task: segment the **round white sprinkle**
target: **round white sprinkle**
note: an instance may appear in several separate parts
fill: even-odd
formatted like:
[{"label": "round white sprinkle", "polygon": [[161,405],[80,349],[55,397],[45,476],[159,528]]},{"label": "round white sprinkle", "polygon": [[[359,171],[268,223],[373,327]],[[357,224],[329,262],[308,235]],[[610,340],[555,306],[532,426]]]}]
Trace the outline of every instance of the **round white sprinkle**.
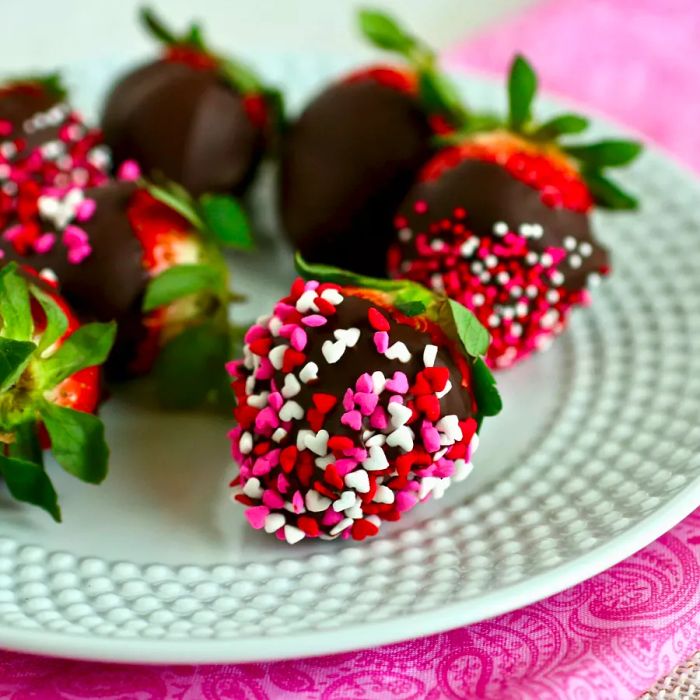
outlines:
[{"label": "round white sprinkle", "polygon": [[582,260],[581,256],[574,254],[575,255],[571,255],[568,262],[569,262],[570,267],[576,269],[580,268],[582,264]]},{"label": "round white sprinkle", "polygon": [[575,238],[571,236],[564,237],[563,243],[566,250],[571,251],[575,250],[577,246],[577,243]]},{"label": "round white sprinkle", "polygon": [[581,255],[585,257],[589,257],[593,253],[593,249],[592,245],[589,242],[585,241],[579,244],[579,251]]},{"label": "round white sprinkle", "polygon": [[401,228],[398,233],[399,240],[404,243],[410,241],[413,235],[411,229],[407,228]]},{"label": "round white sprinkle", "polygon": [[496,314],[492,314],[488,317],[487,322],[490,327],[498,327],[500,324],[500,319]]},{"label": "round white sprinkle", "polygon": [[552,257],[551,254],[547,253],[543,253],[540,257],[540,261],[543,266],[546,267],[550,267],[553,263],[554,262]]},{"label": "round white sprinkle", "polygon": [[485,300],[485,299],[484,295],[480,293],[477,293],[472,296],[472,302],[474,306],[480,306],[484,304]]},{"label": "round white sprinkle", "polygon": [[494,224],[493,229],[494,234],[499,236],[503,236],[508,233],[509,228],[507,223],[501,221]]}]

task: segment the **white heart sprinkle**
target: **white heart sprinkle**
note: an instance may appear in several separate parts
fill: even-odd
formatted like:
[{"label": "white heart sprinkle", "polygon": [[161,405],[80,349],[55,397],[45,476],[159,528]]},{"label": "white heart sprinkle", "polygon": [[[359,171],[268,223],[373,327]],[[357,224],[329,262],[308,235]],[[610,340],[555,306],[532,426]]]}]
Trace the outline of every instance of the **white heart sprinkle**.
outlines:
[{"label": "white heart sprinkle", "polygon": [[340,496],[333,504],[333,508],[336,512],[340,512],[345,510],[354,506],[357,500],[356,494],[352,491],[343,491]]},{"label": "white heart sprinkle", "polygon": [[386,442],[387,439],[385,435],[381,433],[377,433],[365,439],[365,447],[371,447],[375,445],[379,446],[383,446]]},{"label": "white heart sprinkle", "polygon": [[347,474],[344,479],[346,486],[360,493],[367,493],[370,488],[369,477],[367,472],[361,468]]},{"label": "white heart sprinkle", "polygon": [[330,288],[325,290],[321,294],[321,298],[335,306],[339,305],[345,299],[342,295],[338,290]]},{"label": "white heart sprinkle", "polygon": [[247,404],[256,408],[264,408],[267,404],[269,395],[269,391],[264,391],[259,394],[252,394],[247,397]]},{"label": "white heart sprinkle", "polygon": [[280,370],[282,369],[283,365],[284,356],[287,350],[287,346],[283,345],[280,345],[273,348],[269,351],[268,358],[275,369]]},{"label": "white heart sprinkle", "polygon": [[330,454],[324,457],[317,457],[314,461],[316,466],[321,469],[325,469],[329,464],[333,464],[336,461],[334,455]]},{"label": "white heart sprinkle", "polygon": [[289,399],[293,397],[299,393],[301,386],[299,382],[294,374],[288,374],[285,378],[284,385],[281,391],[282,397]]},{"label": "white heart sprinkle", "polygon": [[307,436],[313,436],[314,434],[312,430],[306,429],[300,429],[297,434],[296,446],[299,451],[305,449],[305,441]]},{"label": "white heart sprinkle", "polygon": [[461,440],[463,436],[462,431],[459,425],[459,417],[453,414],[449,414],[442,417],[435,425],[438,431],[442,433],[451,440],[451,443],[443,443],[446,444],[450,444],[456,441]]},{"label": "white heart sprinkle", "polygon": [[392,360],[396,359],[403,363],[408,363],[411,359],[411,354],[406,345],[401,341],[397,341],[388,348],[384,354],[387,358]]},{"label": "white heart sprinkle", "polygon": [[426,498],[435,487],[440,480],[436,477],[425,476],[421,481],[418,496],[420,500]]},{"label": "white heart sprinkle", "polygon": [[289,399],[281,408],[278,415],[280,419],[284,422],[290,421],[294,419],[299,420],[304,417],[304,411],[301,405],[295,401]]},{"label": "white heart sprinkle", "polygon": [[259,479],[255,477],[250,477],[246,482],[242,489],[244,494],[250,498],[257,499],[262,497],[263,491]]},{"label": "white heart sprinkle", "polygon": [[318,377],[318,368],[317,364],[313,362],[308,362],[302,369],[299,374],[300,380],[305,384],[317,379]]},{"label": "white heart sprinkle", "polygon": [[337,340],[343,342],[348,347],[354,347],[357,343],[360,337],[360,330],[357,328],[351,328],[347,329],[338,329],[334,331],[334,335]]},{"label": "white heart sprinkle", "polygon": [[377,486],[377,490],[373,499],[374,502],[386,504],[390,504],[394,502],[395,496],[394,492],[389,488],[383,485]]},{"label": "white heart sprinkle", "polygon": [[268,328],[270,332],[273,337],[279,337],[279,333],[281,328],[283,324],[282,320],[275,316],[273,316],[270,320],[268,324]]},{"label": "white heart sprinkle", "polygon": [[370,515],[365,517],[366,521],[367,520],[379,528],[381,526],[382,522],[380,518],[378,516],[374,515]]},{"label": "white heart sprinkle", "polygon": [[318,295],[315,290],[305,290],[296,302],[296,309],[301,313],[305,313],[311,310],[317,312],[318,308],[314,302]]},{"label": "white heart sprinkle", "polygon": [[327,445],[329,438],[329,434],[327,430],[323,429],[314,435],[310,430],[310,434],[305,437],[304,443],[307,448],[319,456],[324,457],[327,453]]},{"label": "white heart sprinkle", "polygon": [[311,490],[306,493],[305,500],[306,508],[311,512],[324,512],[331,505],[331,499],[330,499],[314,490]]},{"label": "white heart sprinkle", "polygon": [[473,455],[477,450],[479,446],[480,440],[478,433],[474,433],[469,446],[470,448],[470,454]]},{"label": "white heart sprinkle", "polygon": [[439,450],[432,455],[432,459],[436,462],[443,458],[449,449],[449,447],[452,443],[446,443],[442,441],[447,437],[443,435],[441,438],[441,444],[446,444],[449,446],[444,448]]},{"label": "white heart sprinkle", "polygon": [[374,393],[379,395],[385,389],[386,379],[385,375],[380,371],[374,371],[371,376],[373,387]]},{"label": "white heart sprinkle", "polygon": [[284,526],[284,534],[286,539],[289,544],[294,544],[304,539],[306,535],[303,531],[296,527],[288,524]]},{"label": "white heart sprinkle", "polygon": [[264,523],[264,528],[266,533],[273,533],[280,529],[286,522],[285,516],[281,513],[271,513],[266,516]]},{"label": "white heart sprinkle", "polygon": [[402,425],[387,436],[387,445],[391,447],[400,447],[405,452],[410,452],[414,446],[414,437],[413,432],[408,426]]},{"label": "white heart sprinkle", "polygon": [[361,501],[351,507],[344,510],[343,512],[345,516],[354,519],[360,519],[364,516],[364,512],[362,508]]},{"label": "white heart sprinkle", "polygon": [[411,417],[413,413],[409,407],[397,402],[392,402],[388,404],[387,408],[391,416],[390,422],[394,428],[398,428],[406,424],[406,423]]},{"label": "white heart sprinkle", "polygon": [[287,431],[284,428],[280,427],[273,432],[272,436],[272,440],[277,443],[281,442],[287,435]]},{"label": "white heart sprinkle", "polygon": [[246,379],[245,386],[245,390],[248,395],[254,393],[255,388],[257,379],[252,375]]},{"label": "white heart sprinkle", "polygon": [[444,478],[438,479],[438,483],[434,487],[432,492],[432,496],[434,499],[438,499],[442,498],[447,490],[451,484],[451,477],[446,477]]},{"label": "white heart sprinkle", "polygon": [[322,346],[322,353],[324,357],[329,364],[335,364],[341,359],[344,354],[347,347],[343,341],[338,341],[334,342],[330,340],[325,340]]},{"label": "white heart sprinkle", "polygon": [[453,477],[455,481],[461,481],[467,478],[473,469],[473,464],[463,459],[459,459],[454,461],[454,470]]},{"label": "white heart sprinkle", "polygon": [[427,344],[424,349],[423,356],[423,362],[426,367],[433,367],[437,356],[438,349],[436,345],[432,344]]},{"label": "white heart sprinkle", "polygon": [[369,456],[362,463],[365,468],[370,471],[377,470],[381,470],[386,468],[390,465],[382,448],[378,446],[369,447]]},{"label": "white heart sprinkle", "polygon": [[331,529],[330,535],[335,536],[339,534],[345,530],[353,524],[353,520],[350,518],[344,518]]},{"label": "white heart sprinkle", "polygon": [[436,393],[437,398],[441,399],[443,397],[448,393],[451,391],[452,387],[451,381],[448,379],[444,388],[442,391]]},{"label": "white heart sprinkle", "polygon": [[245,431],[241,436],[239,442],[239,449],[241,453],[245,455],[251,453],[253,446],[253,441],[251,433]]}]

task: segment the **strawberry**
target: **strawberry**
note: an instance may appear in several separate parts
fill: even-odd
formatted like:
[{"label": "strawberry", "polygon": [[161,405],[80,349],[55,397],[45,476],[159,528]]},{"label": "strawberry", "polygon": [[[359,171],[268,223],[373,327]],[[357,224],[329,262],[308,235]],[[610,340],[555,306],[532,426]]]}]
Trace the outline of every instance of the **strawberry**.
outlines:
[{"label": "strawberry", "polygon": [[[233,410],[237,425],[229,436],[241,472],[233,482],[234,498],[246,506],[245,516],[254,528],[262,529],[291,544],[307,538],[362,540],[378,533],[381,522],[398,520],[405,511],[432,495],[438,499],[452,482],[465,478],[471,469],[470,459],[478,444],[477,430],[484,416],[497,414],[501,403],[490,373],[480,358],[488,345],[488,333],[464,307],[412,283],[372,279],[325,266],[308,265],[298,256],[298,269],[308,280],[298,279],[269,315],[263,317],[246,333],[243,359],[228,365],[238,406]],[[293,368],[285,368],[286,356],[291,353],[302,354],[302,361]]]},{"label": "strawberry", "polygon": [[396,209],[407,192],[419,169],[434,151],[430,138],[448,128],[444,103],[449,92],[447,82],[436,84],[435,57],[430,49],[408,34],[390,18],[378,12],[362,11],[359,16],[361,31],[374,46],[399,52],[405,65],[376,65],[363,68],[337,80],[320,92],[290,126],[283,141],[279,170],[280,214],[283,228],[294,246],[310,261],[337,265],[367,274],[385,275],[385,255],[393,234],[392,221]]},{"label": "strawberry", "polygon": [[224,377],[222,366],[229,348],[227,269],[214,241],[242,248],[250,244],[248,229],[237,208],[227,197],[206,196],[197,205],[179,188],[114,181],[108,185],[84,191],[73,188],[65,197],[42,196],[38,202],[39,213],[32,230],[16,235],[0,234],[0,250],[7,258],[52,271],[60,281],[64,293],[82,319],[116,320],[118,328],[117,340],[107,366],[113,378],[123,378],[155,371],[162,400],[170,406],[184,407],[203,401]]},{"label": "strawberry", "polygon": [[100,185],[106,182],[110,158],[108,151],[101,143],[101,133],[97,130],[87,128],[79,114],[74,111],[66,101],[66,93],[57,75],[17,79],[0,85],[0,228],[5,228],[12,217],[23,223],[31,222],[37,211],[36,203],[40,194],[49,193],[54,195],[67,192],[71,187],[87,187]]},{"label": "strawberry", "polygon": [[143,10],[141,17],[148,31],[166,47],[163,54],[156,60],[129,72],[115,84],[104,106],[102,124],[106,142],[112,147],[116,162],[133,159],[140,163],[146,174],[160,173],[183,186],[195,196],[210,192],[240,195],[248,188],[266,151],[272,144],[282,116],[282,107],[279,93],[263,84],[249,68],[209,49],[203,40],[201,28],[195,23],[184,36],[176,36],[158,20],[150,10]]},{"label": "strawberry", "polygon": [[88,483],[98,484],[106,477],[109,451],[104,439],[104,429],[99,419],[93,415],[99,401],[100,369],[113,343],[116,329],[113,323],[80,325],[75,316],[55,288],[29,269],[20,270],[13,262],[0,268],[0,472],[11,494],[17,499],[44,508],[57,522],[62,518],[56,493],[44,466],[42,448],[51,448],[54,458],[67,472]]},{"label": "strawberry", "polygon": [[562,138],[584,132],[589,122],[579,115],[564,114],[539,125],[533,120],[531,110],[537,84],[535,73],[523,57],[515,58],[509,77],[509,114],[506,120],[489,115],[467,115],[462,119],[460,129],[442,139],[448,143],[422,169],[395,216],[396,237],[387,257],[390,276],[418,281],[444,293],[467,306],[490,331],[492,339],[487,360],[494,367],[506,367],[536,350],[549,346],[553,336],[564,329],[571,307],[588,302],[587,282],[609,272],[608,251],[593,237],[588,216],[595,205],[620,209],[633,208],[637,202],[604,174],[608,167],[628,165],[642,149],[636,141],[608,140],[581,145]]}]

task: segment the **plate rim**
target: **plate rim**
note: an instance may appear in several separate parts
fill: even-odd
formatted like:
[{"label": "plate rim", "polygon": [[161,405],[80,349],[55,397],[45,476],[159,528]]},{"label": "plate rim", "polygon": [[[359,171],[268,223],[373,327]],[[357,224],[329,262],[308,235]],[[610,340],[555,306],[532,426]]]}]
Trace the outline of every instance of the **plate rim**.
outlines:
[{"label": "plate rim", "polygon": [[[680,493],[627,530],[587,552],[519,582],[479,596],[478,609],[467,600],[453,602],[425,611],[416,612],[394,619],[357,623],[334,629],[295,632],[286,635],[212,639],[202,638],[171,639],[76,635],[46,630],[27,630],[0,623],[0,648],[6,651],[85,661],[156,665],[227,664],[274,661],[334,655],[415,640],[480,622],[529,606],[588,580],[631,556],[672,529],[700,505],[700,473]],[[553,90],[541,90],[544,101],[585,109],[597,123],[644,140],[647,152],[662,158],[700,191],[700,180],[696,171],[655,139],[601,111]],[[474,79],[485,82],[500,82],[498,73],[463,65],[448,54],[444,64],[462,79]],[[353,56],[334,54],[345,63]]]}]

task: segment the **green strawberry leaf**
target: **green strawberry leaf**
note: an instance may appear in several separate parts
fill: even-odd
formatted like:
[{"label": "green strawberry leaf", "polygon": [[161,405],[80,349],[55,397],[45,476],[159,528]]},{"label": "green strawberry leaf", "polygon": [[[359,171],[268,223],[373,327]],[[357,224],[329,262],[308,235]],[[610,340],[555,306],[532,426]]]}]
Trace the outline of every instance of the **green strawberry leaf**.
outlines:
[{"label": "green strawberry leaf", "polygon": [[449,77],[435,69],[426,69],[419,72],[419,94],[422,102],[429,112],[436,112],[444,115],[457,124],[467,124],[472,117],[463,106],[459,91]]},{"label": "green strawberry leaf", "polygon": [[186,43],[204,52],[207,51],[206,43],[204,42],[202,29],[199,23],[194,22],[190,26],[189,30],[186,36],[185,43]]},{"label": "green strawberry leaf", "polygon": [[241,250],[249,250],[253,248],[253,243],[249,221],[241,205],[231,196],[217,194],[205,194],[199,198],[199,209],[204,223],[208,231],[221,243],[227,246]]},{"label": "green strawberry leaf", "polygon": [[602,174],[600,171],[584,169],[582,173],[585,181],[589,188],[597,204],[602,207],[614,210],[633,210],[638,208],[638,201],[635,197],[624,190],[617,184]]},{"label": "green strawberry leaf", "polygon": [[38,506],[48,512],[57,522],[61,522],[61,513],[56,492],[48,476],[41,465],[27,460],[0,455],[0,472],[12,496],[17,500]]},{"label": "green strawberry leaf", "polygon": [[179,38],[166,27],[156,15],[154,11],[147,7],[142,7],[140,11],[140,21],[148,32],[156,39],[164,44],[169,46],[181,43]]},{"label": "green strawberry leaf", "polygon": [[43,389],[49,389],[82,369],[103,364],[110,352],[115,339],[117,327],[113,321],[109,323],[92,323],[81,326],[64,341],[57,351],[36,367]]},{"label": "green strawberry leaf", "polygon": [[397,310],[406,316],[411,317],[417,316],[425,313],[427,309],[426,305],[420,301],[404,301],[406,302],[396,301],[394,305]]},{"label": "green strawberry leaf", "polygon": [[194,408],[219,395],[223,386],[228,386],[229,382],[224,364],[229,360],[230,342],[228,332],[209,321],[201,325],[188,328],[174,338],[161,349],[154,370],[159,401],[166,408],[180,410]]},{"label": "green strawberry leaf", "polygon": [[590,122],[587,118],[576,114],[563,114],[549,120],[538,126],[536,130],[532,133],[532,137],[537,140],[548,141],[552,141],[564,135],[569,135],[578,134],[584,131],[588,128]]},{"label": "green strawberry leaf", "polygon": [[531,120],[531,108],[537,89],[537,76],[530,64],[522,55],[517,55],[513,61],[511,66],[508,83],[509,109],[509,126],[514,131],[519,132]]},{"label": "green strawberry leaf", "polygon": [[0,270],[0,319],[2,323],[0,327],[0,334],[4,337],[15,340],[27,341],[32,338],[34,325],[31,313],[29,290],[27,281],[18,271],[16,263],[11,263]]},{"label": "green strawberry leaf", "polygon": [[148,192],[156,199],[175,211],[192,224],[197,230],[202,230],[204,226],[203,222],[197,211],[196,207],[190,196],[185,190],[175,183],[168,182],[166,185],[162,186],[151,183],[143,183]]},{"label": "green strawberry leaf", "polygon": [[37,348],[36,344],[30,341],[21,341],[0,337],[0,392],[4,392],[15,384],[25,370]]},{"label": "green strawberry leaf", "polygon": [[214,266],[207,264],[181,264],[165,270],[148,284],[142,306],[143,312],[148,312],[171,303],[186,296],[203,292],[208,292],[217,295],[221,292],[222,282],[221,274]]},{"label": "green strawberry leaf", "polygon": [[397,21],[387,14],[377,10],[361,9],[358,14],[358,22],[361,33],[375,46],[381,49],[397,52],[411,59],[413,52],[419,45],[416,39],[410,35],[399,25]]},{"label": "green strawberry leaf", "polygon": [[39,351],[40,353],[50,347],[65,334],[68,328],[68,318],[63,310],[52,296],[33,284],[31,290],[32,296],[39,302],[46,316],[46,325],[39,342]]},{"label": "green strawberry leaf", "polygon": [[62,101],[67,97],[67,90],[59,72],[52,72],[54,73],[21,75],[11,77],[3,81],[4,84],[9,86],[16,85],[39,85],[49,94]]},{"label": "green strawberry leaf", "polygon": [[262,83],[258,75],[253,70],[243,63],[228,57],[218,57],[218,72],[221,77],[243,95],[255,94],[262,93],[264,88]]},{"label": "green strawberry leaf", "polygon": [[587,167],[598,169],[608,167],[618,167],[627,165],[637,158],[643,150],[643,145],[639,142],[627,140],[610,139],[583,145],[571,145],[564,147],[565,152],[579,160]]},{"label": "green strawberry leaf", "polygon": [[481,324],[473,313],[456,301],[443,297],[437,308],[437,322],[451,338],[459,341],[468,355],[475,358],[485,354],[489,344],[489,335],[487,331]]},{"label": "green strawberry leaf", "polygon": [[95,484],[101,483],[107,475],[109,449],[105,440],[103,423],[97,416],[56,405],[45,401],[40,408],[40,414],[51,440],[51,450],[54,457],[64,470],[85,482]]},{"label": "green strawberry leaf", "polygon": [[477,409],[480,417],[489,416],[495,416],[501,411],[503,406],[501,398],[497,388],[495,379],[492,373],[482,358],[478,358],[472,366],[472,388],[477,405]]},{"label": "green strawberry leaf", "polygon": [[22,459],[43,466],[43,450],[39,439],[38,426],[34,416],[30,420],[26,420],[15,426],[12,430],[14,437],[14,441],[7,446],[6,456]]}]

